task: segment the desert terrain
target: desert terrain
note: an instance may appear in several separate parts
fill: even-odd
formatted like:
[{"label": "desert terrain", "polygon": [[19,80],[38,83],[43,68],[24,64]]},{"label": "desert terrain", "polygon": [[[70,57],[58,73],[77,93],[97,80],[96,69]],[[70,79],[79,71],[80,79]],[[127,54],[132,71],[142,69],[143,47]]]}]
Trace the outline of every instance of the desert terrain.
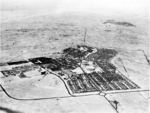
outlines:
[{"label": "desert terrain", "polygon": [[[7,62],[19,61],[37,57],[50,57],[68,47],[69,47],[84,43],[85,31],[86,29],[86,38],[85,43],[93,47],[100,48],[110,48],[115,49],[118,53],[116,57],[110,61],[116,66],[119,71],[139,86],[140,88],[136,90],[106,92],[88,95],[73,96],[69,94],[62,80],[54,74],[48,74],[42,79],[43,75],[34,73],[33,77],[25,78],[21,78],[18,76],[4,76],[1,72],[0,77],[0,84],[4,87],[0,89],[0,112],[5,113],[101,113],[149,113],[149,74],[150,76],[149,67],[150,54],[149,52],[150,48],[149,43],[149,17],[140,16],[125,14],[123,15],[117,12],[103,11],[99,11],[99,13],[82,11],[66,12],[59,11],[54,13],[54,12],[45,10],[29,11],[19,10],[21,11],[2,11],[1,30],[0,71],[7,70],[12,66],[8,66]],[[3,88],[4,88],[11,97],[10,97],[4,92]],[[117,108],[113,101],[118,101]]]}]

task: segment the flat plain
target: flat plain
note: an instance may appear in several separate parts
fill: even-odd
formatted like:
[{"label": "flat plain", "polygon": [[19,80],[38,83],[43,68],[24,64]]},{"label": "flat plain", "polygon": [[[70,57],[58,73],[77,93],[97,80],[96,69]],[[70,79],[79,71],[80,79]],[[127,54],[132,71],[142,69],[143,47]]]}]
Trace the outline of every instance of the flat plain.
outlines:
[{"label": "flat plain", "polygon": [[[8,97],[0,88],[0,112],[17,113],[91,113],[96,113],[100,112],[105,113],[113,113],[117,112],[122,113],[149,113],[149,66],[150,66],[146,58],[150,59],[149,49],[149,22],[148,17],[143,17],[109,12],[107,11],[101,11],[100,13],[74,12],[49,12],[44,10],[40,11],[27,11],[22,10],[20,11],[2,11],[1,34],[1,53],[0,57],[1,61],[1,69],[9,67],[3,65],[7,62],[24,60],[37,57],[50,56],[57,52],[61,52],[64,48],[83,43],[86,29],[86,43],[94,47],[101,48],[114,48],[118,53],[117,57],[112,60],[113,63],[119,71],[141,87],[138,91],[106,93],[106,97],[99,95],[85,95],[77,97],[73,97],[69,95],[63,82],[56,76],[52,74],[49,74],[39,82],[38,80],[42,76],[38,76],[30,78],[19,78],[18,76],[12,77],[5,77],[1,74],[0,82],[9,94],[16,98],[23,99],[25,100],[15,100]],[[117,111],[112,107],[114,99],[119,102]],[[125,23],[131,23],[131,26]],[[35,99],[37,98],[43,98],[41,99]]]}]

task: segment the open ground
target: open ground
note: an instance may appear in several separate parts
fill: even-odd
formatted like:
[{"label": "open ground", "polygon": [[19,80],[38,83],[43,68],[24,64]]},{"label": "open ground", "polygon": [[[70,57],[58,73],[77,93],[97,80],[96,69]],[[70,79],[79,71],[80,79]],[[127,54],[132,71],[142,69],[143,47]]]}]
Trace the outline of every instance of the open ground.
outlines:
[{"label": "open ground", "polygon": [[[38,12],[34,15],[30,12],[26,12],[21,11],[14,14],[8,11],[7,15],[17,17],[13,20],[6,16],[1,24],[1,70],[7,70],[8,66],[4,63],[25,60],[38,57],[53,57],[54,53],[60,52],[67,47],[84,43],[85,30],[86,28],[86,43],[93,47],[100,48],[110,48],[115,49],[118,53],[116,57],[110,61],[116,66],[118,70],[131,80],[137,84],[141,88],[137,90],[113,92],[99,92],[95,94],[75,95],[70,95],[67,90],[67,88],[62,80],[54,74],[48,74],[42,79],[40,78],[44,75],[35,76],[28,78],[21,78],[17,76],[5,77],[0,75],[1,86],[0,93],[0,111],[11,113],[60,113],[95,113],[99,112],[106,113],[145,113],[149,113],[149,79],[149,62],[150,57],[149,52],[149,23],[148,18],[135,16],[123,15],[116,13],[111,14],[104,11],[99,14],[95,13],[78,12],[68,13],[60,13],[58,12],[54,14],[50,12]],[[117,107],[116,106],[115,101],[118,102]]]}]

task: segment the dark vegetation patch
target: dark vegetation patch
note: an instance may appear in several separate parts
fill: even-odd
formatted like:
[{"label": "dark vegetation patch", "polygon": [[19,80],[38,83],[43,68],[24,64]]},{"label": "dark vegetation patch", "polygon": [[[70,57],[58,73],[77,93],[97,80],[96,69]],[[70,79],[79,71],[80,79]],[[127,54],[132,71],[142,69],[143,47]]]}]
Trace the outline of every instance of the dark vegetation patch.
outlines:
[{"label": "dark vegetation patch", "polygon": [[74,58],[78,58],[78,59],[86,56],[87,54],[92,52],[93,50],[93,48],[91,47],[85,46],[87,45],[81,45],[83,46],[78,45],[77,48],[74,48],[70,47],[63,50],[63,53],[67,56],[68,55],[73,57]]},{"label": "dark vegetation patch", "polygon": [[36,65],[38,65],[44,68],[51,69],[53,71],[59,71],[61,67],[60,66],[59,64],[55,59],[51,58],[42,57],[38,57],[38,58],[29,59],[29,61],[30,61]]},{"label": "dark vegetation patch", "polygon": [[8,65],[16,65],[26,63],[28,63],[28,61],[24,60],[25,61],[21,61],[11,62],[7,62]]},{"label": "dark vegetation patch", "polygon": [[41,57],[36,57],[38,58],[33,58],[29,59],[29,61],[35,64],[44,64],[57,62],[55,60],[51,58]]},{"label": "dark vegetation patch", "polygon": [[77,48],[70,47],[63,50],[62,56],[59,58],[51,58],[41,57],[29,59],[29,61],[35,64],[35,65],[39,65],[43,67],[43,68],[47,68],[52,70],[53,71],[59,71],[63,68],[64,69],[75,69],[78,65],[78,64],[81,60],[81,58],[85,57],[88,53],[93,51],[91,47],[86,48],[88,49],[83,49],[87,46],[84,46],[78,45]]},{"label": "dark vegetation patch", "polygon": [[102,24],[108,24],[108,23],[112,24],[119,25],[127,27],[136,27],[136,26],[130,23],[126,22],[118,22],[114,20],[108,20]]}]

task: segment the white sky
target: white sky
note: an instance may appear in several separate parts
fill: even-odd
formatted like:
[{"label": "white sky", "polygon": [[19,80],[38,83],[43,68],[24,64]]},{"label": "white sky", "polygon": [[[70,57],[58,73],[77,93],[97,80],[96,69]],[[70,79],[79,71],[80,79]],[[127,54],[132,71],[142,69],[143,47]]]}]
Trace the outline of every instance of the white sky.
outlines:
[{"label": "white sky", "polygon": [[122,12],[135,13],[139,13],[143,14],[144,13],[148,13],[149,4],[149,0],[2,0],[2,6],[1,4],[2,9],[6,9],[14,7],[25,7],[26,9],[31,8],[29,9],[40,8],[51,8],[56,10],[59,9],[59,10],[64,9],[69,11],[72,10],[86,10],[84,11],[93,10],[97,10],[104,9],[117,11]]}]

